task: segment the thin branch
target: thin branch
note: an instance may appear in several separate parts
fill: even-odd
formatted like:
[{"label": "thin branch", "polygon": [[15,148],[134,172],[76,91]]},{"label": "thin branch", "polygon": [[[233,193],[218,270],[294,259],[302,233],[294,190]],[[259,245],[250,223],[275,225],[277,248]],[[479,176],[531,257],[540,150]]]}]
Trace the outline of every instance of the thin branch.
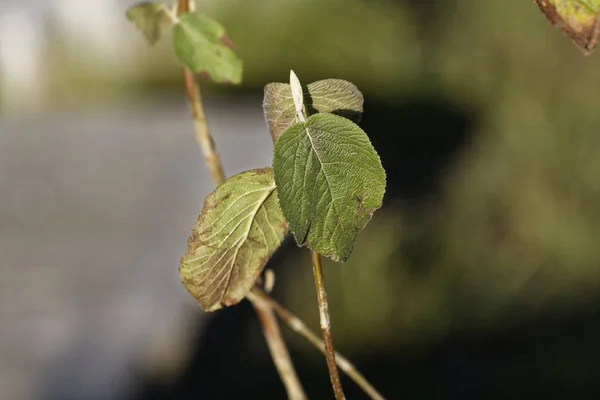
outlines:
[{"label": "thin branch", "polygon": [[[209,131],[204,111],[200,90],[193,73],[188,68],[183,68],[185,88],[190,105],[195,127],[196,140],[199,144],[204,156],[206,165],[209,167],[214,182],[216,186],[222,184],[225,178],[219,155],[216,151],[212,137]],[[190,0],[179,0],[178,7],[179,14],[190,11]]]},{"label": "thin branch", "polygon": [[305,400],[307,397],[298,378],[291,362],[283,362],[280,360],[291,360],[288,350],[282,338],[278,323],[272,308],[269,302],[251,291],[247,294],[246,298],[252,303],[258,315],[266,341],[277,369],[286,389],[288,398],[294,400]]},{"label": "thin branch", "polygon": [[336,364],[336,356],[331,333],[331,325],[328,307],[327,297],[324,280],[320,254],[313,251],[312,256],[313,271],[319,308],[320,323],[324,344],[325,355],[332,385],[336,400],[344,400],[345,398],[343,391]]},{"label": "thin branch", "polygon": [[202,150],[206,164],[209,168],[216,187],[225,181],[223,169],[218,155],[216,151],[212,137],[208,129],[201,98],[199,87],[192,72],[184,67],[184,80],[186,91],[191,108],[192,116],[194,120],[196,139]]},{"label": "thin branch", "polygon": [[[291,400],[307,400],[306,396],[298,378],[285,343],[282,337],[275,315],[270,307],[250,296],[248,300],[252,303],[258,315],[268,347],[277,370]],[[214,182],[217,187],[224,182],[225,178],[220,159],[209,131],[204,111],[199,87],[193,74],[190,70],[184,68],[184,79],[187,96],[189,101],[194,122],[197,142],[202,150],[206,163],[210,170]],[[193,2],[189,0],[178,0],[178,14],[193,10]]]},{"label": "thin branch", "polygon": [[[304,338],[325,355],[325,348],[323,340],[306,326],[304,322],[291,312],[261,290],[255,286],[253,293],[265,300],[283,321],[295,332]],[[349,377],[373,400],[386,400],[348,359],[336,351],[335,353],[337,366]]]},{"label": "thin branch", "polygon": [[195,0],[178,0],[178,13],[180,14],[188,12],[193,11],[194,5],[192,4]]}]

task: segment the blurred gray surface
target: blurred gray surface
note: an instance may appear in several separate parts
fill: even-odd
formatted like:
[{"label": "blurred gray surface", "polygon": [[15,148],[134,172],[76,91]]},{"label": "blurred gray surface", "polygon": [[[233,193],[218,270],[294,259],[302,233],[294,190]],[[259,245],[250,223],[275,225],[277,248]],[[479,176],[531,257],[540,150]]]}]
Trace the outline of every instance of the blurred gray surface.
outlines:
[{"label": "blurred gray surface", "polygon": [[[191,227],[201,210],[203,198],[213,187],[195,140],[187,105],[180,96],[146,104],[129,100],[117,108],[66,111],[31,120],[0,120],[0,315],[0,398],[10,400],[33,398],[116,399],[131,387],[136,369],[163,366],[186,354],[186,335],[202,313],[180,283],[177,268]],[[263,118],[260,101],[231,103],[217,98],[206,106],[209,122],[228,175],[271,164],[272,148]]]}]

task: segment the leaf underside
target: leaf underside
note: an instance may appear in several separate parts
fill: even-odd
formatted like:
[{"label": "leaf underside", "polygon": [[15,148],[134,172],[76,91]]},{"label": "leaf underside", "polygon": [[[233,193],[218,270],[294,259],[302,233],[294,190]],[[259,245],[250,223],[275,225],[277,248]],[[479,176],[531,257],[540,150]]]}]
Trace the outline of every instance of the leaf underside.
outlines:
[{"label": "leaf underside", "polygon": [[236,304],[243,299],[251,289],[267,262],[282,242],[288,230],[288,225],[278,205],[275,185],[271,168],[264,168],[245,172],[231,177],[205,199],[204,208],[194,227],[179,269],[182,282],[186,288],[198,301],[205,311],[213,311],[222,307]]},{"label": "leaf underside", "polygon": [[288,128],[279,138],[275,146],[275,153],[273,166],[280,206],[298,245],[305,245],[315,251],[336,261],[346,261],[350,256],[357,236],[371,218],[374,211],[381,206],[385,190],[386,178],[380,159],[364,131],[348,119],[332,114],[314,114],[304,123],[297,123]]},{"label": "leaf underside", "polygon": [[127,19],[133,23],[144,35],[149,43],[152,45],[156,44],[170,27],[171,23],[167,15],[164,11],[164,5],[159,2],[142,2],[134,5],[129,8],[126,13]]},{"label": "leaf underside", "polygon": [[[304,87],[304,99],[306,111],[310,115],[317,113],[332,113],[340,115],[358,122],[363,110],[363,96],[356,86],[349,82],[339,79],[327,79],[314,82]],[[286,83],[271,83],[265,86],[263,105],[264,113],[274,144],[281,134],[295,122],[295,108],[290,85]]]},{"label": "leaf underside", "polygon": [[239,84],[242,79],[242,61],[232,49],[232,44],[226,35],[225,29],[216,21],[202,14],[196,13],[185,13],[180,16],[180,21],[173,29],[173,45],[175,53],[181,63],[197,74],[206,76],[218,83],[228,83]]},{"label": "leaf underside", "polygon": [[541,10],[553,26],[561,26],[564,32],[571,38],[575,45],[581,49],[585,54],[589,54],[595,49],[600,33],[600,0],[534,0],[538,5]]}]

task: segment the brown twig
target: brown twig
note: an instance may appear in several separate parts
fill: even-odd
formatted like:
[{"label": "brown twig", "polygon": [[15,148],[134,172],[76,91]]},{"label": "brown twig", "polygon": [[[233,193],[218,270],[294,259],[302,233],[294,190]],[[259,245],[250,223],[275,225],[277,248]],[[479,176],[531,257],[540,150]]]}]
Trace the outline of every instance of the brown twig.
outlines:
[{"label": "brown twig", "polygon": [[[278,323],[269,302],[260,296],[254,293],[255,288],[245,296],[253,305],[258,315],[266,341],[279,374],[284,384],[289,399],[307,399],[306,395],[294,369],[288,350],[282,338]],[[281,360],[291,360],[288,362],[281,362]]]},{"label": "brown twig", "polygon": [[206,165],[209,167],[213,180],[216,186],[221,185],[224,181],[224,174],[220,159],[216,151],[212,137],[209,131],[204,112],[199,86],[192,72],[184,67],[184,80],[187,96],[191,107],[191,111],[194,122],[196,139],[202,150]]},{"label": "brown twig", "polygon": [[[247,298],[253,305],[258,315],[268,347],[277,370],[286,389],[289,400],[307,400],[306,396],[298,378],[285,343],[282,337],[275,315],[268,304],[250,294]],[[206,163],[210,170],[216,187],[224,182],[225,178],[220,159],[209,131],[203,107],[199,86],[192,72],[186,68],[183,69],[186,92],[189,101],[194,122],[197,142],[202,150]],[[178,14],[190,11],[191,0],[178,0]]]},{"label": "brown twig", "polygon": [[344,400],[345,398],[338,372],[336,362],[336,356],[331,333],[331,325],[328,307],[327,297],[324,280],[320,254],[313,251],[312,256],[313,271],[317,295],[319,309],[320,323],[324,344],[325,355],[332,385],[336,400]]},{"label": "brown twig", "polygon": [[[304,338],[325,355],[325,348],[323,340],[306,326],[304,322],[291,312],[261,290],[256,287],[252,290],[256,296],[260,296],[264,301],[268,302],[271,307],[280,318],[295,332]],[[337,366],[349,377],[373,400],[386,400],[358,370],[351,362],[337,351],[335,353]]]},{"label": "brown twig", "polygon": [[[188,98],[195,127],[196,140],[199,144],[204,156],[206,165],[209,167],[214,182],[216,186],[222,184],[225,178],[220,159],[216,151],[212,137],[209,131],[205,115],[199,86],[192,72],[184,66],[183,70],[186,93]],[[178,14],[190,11],[190,0],[179,0],[178,5]]]}]

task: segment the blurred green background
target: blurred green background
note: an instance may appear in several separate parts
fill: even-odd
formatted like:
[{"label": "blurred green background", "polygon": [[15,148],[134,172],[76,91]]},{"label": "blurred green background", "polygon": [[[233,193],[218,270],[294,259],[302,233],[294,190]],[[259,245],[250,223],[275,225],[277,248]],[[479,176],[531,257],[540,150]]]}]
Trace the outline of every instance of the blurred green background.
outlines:
[{"label": "blurred green background", "polygon": [[[209,106],[208,121],[218,131],[228,118],[239,120],[242,131],[247,112],[259,115],[263,86],[270,81],[285,81],[292,68],[304,83],[333,76],[354,82],[364,93],[366,101],[362,126],[371,137],[388,173],[388,192],[383,207],[360,236],[351,260],[343,265],[325,262],[334,337],[339,350],[355,361],[388,398],[519,398],[523,397],[598,398],[594,380],[600,370],[599,358],[600,208],[600,60],[596,54],[586,58],[558,29],[552,29],[533,2],[492,0],[395,0],[262,0],[257,3],[239,0],[199,1],[197,7],[224,24],[244,61],[244,84],[240,87],[202,86]],[[53,133],[44,121],[60,116],[68,126],[70,116],[92,109],[102,118],[103,110],[118,110],[118,115],[132,113],[128,123],[135,125],[139,109],[168,112],[182,134],[175,139],[189,147],[185,155],[173,150],[164,163],[190,163],[198,171],[185,169],[190,181],[204,179],[188,210],[197,212],[210,183],[198,160],[182,91],[180,71],[166,41],[151,49],[121,15],[131,2],[62,0],[54,2],[71,11],[47,13],[67,18],[48,18],[42,40],[28,49],[5,34],[11,30],[35,43],[35,31],[15,15],[37,15],[35,1],[9,18],[0,18],[1,134],[18,143],[17,130],[31,129],[28,140]],[[240,398],[244,390],[258,398],[283,398],[283,391],[274,373],[249,306],[219,312],[196,339],[192,330],[182,352],[193,354],[179,362],[165,384],[147,383],[158,373],[145,371],[137,398],[189,398],[203,394],[210,398]],[[288,243],[270,266],[278,274],[275,296],[317,331],[317,308],[308,253]],[[325,365],[320,355],[287,331],[293,352],[312,398],[330,398]],[[184,246],[189,227],[152,245],[172,243],[173,255]],[[173,190],[163,207],[175,208],[181,192],[164,185],[156,190]],[[161,267],[175,275],[178,259],[169,255]],[[106,4],[105,24],[85,21],[101,9]],[[136,149],[161,136],[159,132],[148,137],[134,136]],[[193,224],[194,216],[180,214],[179,227]],[[248,377],[252,366],[266,369],[251,381]],[[245,132],[233,132],[228,140],[239,143]],[[357,389],[348,383],[349,398],[360,398]],[[16,9],[16,2],[8,2],[0,15]],[[118,191],[98,181],[97,190]],[[67,30],[61,21],[80,21]],[[183,288],[173,284],[178,297],[184,298]],[[18,226],[5,224],[5,233]],[[124,129],[115,121],[111,130]],[[67,208],[60,218],[70,218]],[[153,365],[162,365],[161,355]]]}]

